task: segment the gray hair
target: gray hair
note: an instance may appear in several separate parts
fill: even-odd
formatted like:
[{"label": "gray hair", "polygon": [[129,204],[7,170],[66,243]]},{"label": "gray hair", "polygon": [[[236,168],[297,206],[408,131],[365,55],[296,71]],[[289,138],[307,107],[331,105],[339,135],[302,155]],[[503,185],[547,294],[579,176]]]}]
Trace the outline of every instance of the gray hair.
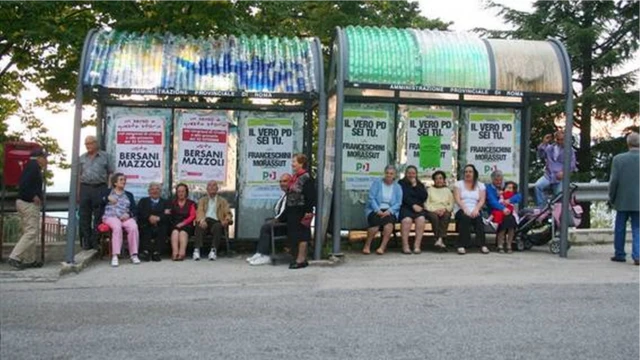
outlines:
[{"label": "gray hair", "polygon": [[634,148],[638,148],[639,146],[639,134],[636,132],[632,132],[628,134],[626,140],[628,146]]},{"label": "gray hair", "polygon": [[154,187],[156,187],[161,188],[161,184],[157,182],[150,182],[148,186],[148,190],[150,190]]},{"label": "gray hair", "polygon": [[385,166],[384,170],[385,174],[387,172],[385,171],[392,170],[397,173],[397,170],[395,166],[391,164],[390,164],[386,166]]},{"label": "gray hair", "polygon": [[503,172],[500,170],[495,170],[491,173],[490,178],[491,176],[491,180],[494,180],[500,177],[503,177]]}]

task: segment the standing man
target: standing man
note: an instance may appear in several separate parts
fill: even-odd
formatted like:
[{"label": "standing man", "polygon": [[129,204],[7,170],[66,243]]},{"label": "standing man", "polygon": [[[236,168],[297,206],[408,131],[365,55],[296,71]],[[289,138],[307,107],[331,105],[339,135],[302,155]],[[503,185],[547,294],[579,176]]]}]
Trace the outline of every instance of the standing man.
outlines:
[{"label": "standing man", "polygon": [[626,262],[625,244],[626,226],[627,219],[631,219],[632,241],[632,258],[635,265],[640,265],[639,207],[640,187],[640,177],[639,172],[640,168],[639,137],[638,133],[632,132],[627,137],[628,152],[616,155],[613,159],[610,173],[609,192],[609,200],[616,212],[614,236],[614,245],[615,253],[611,260],[617,262]]},{"label": "standing man", "polygon": [[79,177],[80,184],[78,198],[80,202],[79,211],[79,227],[82,247],[86,250],[98,247],[96,232],[97,225],[100,221],[99,214],[101,203],[100,196],[107,188],[108,179],[112,169],[109,168],[107,152],[99,150],[99,145],[95,136],[86,136],[85,141],[86,153],[80,156],[79,161],[80,166]]},{"label": "standing man", "polygon": [[[559,193],[561,189],[560,185],[564,176],[563,172],[564,146],[564,133],[558,130],[555,134],[555,143],[550,143],[554,135],[550,134],[545,135],[542,142],[537,149],[539,159],[545,161],[545,171],[543,176],[539,178],[535,184],[535,199],[537,207],[543,207],[546,202],[546,197],[545,192],[547,188],[552,188],[554,194]],[[575,151],[571,150],[571,171],[574,172],[577,170],[576,163]]]},{"label": "standing man", "polygon": [[208,258],[210,260],[216,260],[217,256],[217,249],[226,227],[232,224],[232,214],[228,202],[223,198],[218,195],[218,185],[216,181],[209,181],[207,185],[207,196],[203,197],[198,201],[196,219],[195,242],[194,246],[193,259],[197,261],[200,259],[200,249],[203,244],[203,237],[210,232],[213,236],[212,246]]},{"label": "standing man", "polygon": [[[283,174],[279,181],[279,185],[283,193],[274,208],[274,218],[267,219],[260,229],[260,234],[257,246],[256,253],[246,261],[251,265],[261,265],[268,264],[272,259],[268,256],[271,239],[271,230],[274,225],[278,223],[282,224],[286,223],[286,200],[291,174]],[[286,235],[286,226],[274,228],[274,233],[278,235]]]},{"label": "standing man", "polygon": [[43,195],[43,175],[42,171],[45,167],[47,162],[47,154],[43,149],[39,148],[32,151],[30,155],[30,159],[20,177],[19,184],[18,198],[16,201],[16,208],[20,218],[23,234],[19,241],[15,246],[9,257],[8,263],[13,267],[20,270],[31,267],[41,267],[43,263],[36,261],[36,246],[40,225],[39,221]]}]

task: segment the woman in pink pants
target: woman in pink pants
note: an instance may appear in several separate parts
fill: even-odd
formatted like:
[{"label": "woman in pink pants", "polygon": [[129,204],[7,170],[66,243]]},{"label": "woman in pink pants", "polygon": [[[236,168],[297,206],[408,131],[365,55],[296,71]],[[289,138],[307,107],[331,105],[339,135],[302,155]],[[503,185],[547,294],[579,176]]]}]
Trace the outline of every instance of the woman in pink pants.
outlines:
[{"label": "woman in pink pants", "polygon": [[106,190],[102,198],[102,202],[104,206],[102,221],[109,226],[112,232],[112,253],[111,266],[116,267],[119,265],[118,255],[120,255],[123,241],[123,230],[127,232],[128,248],[131,258],[132,264],[141,264],[138,255],[139,234],[136,219],[137,208],[132,193],[124,190],[126,179],[123,173],[115,173],[111,179],[111,189]]}]

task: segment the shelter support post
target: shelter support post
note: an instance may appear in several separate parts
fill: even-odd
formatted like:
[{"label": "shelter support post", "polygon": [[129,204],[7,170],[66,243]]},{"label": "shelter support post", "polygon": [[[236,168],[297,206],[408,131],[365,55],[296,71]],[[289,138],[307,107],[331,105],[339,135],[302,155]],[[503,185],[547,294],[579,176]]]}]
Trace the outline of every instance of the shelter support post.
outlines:
[{"label": "shelter support post", "polygon": [[557,40],[553,39],[551,40],[558,48],[565,66],[564,81],[566,101],[565,106],[565,113],[566,123],[564,131],[564,152],[563,167],[562,190],[562,211],[560,233],[560,257],[567,258],[568,243],[569,207],[570,198],[569,195],[571,171],[572,148],[573,108],[573,98],[572,75],[570,59],[565,47]]},{"label": "shelter support post", "polygon": [[[327,99],[324,87],[324,69],[321,63],[316,68],[316,79],[319,91],[318,112],[318,123],[319,127],[318,132],[317,162],[316,183],[317,197],[315,216],[315,230],[314,237],[315,241],[314,254],[314,259],[318,261],[321,257],[322,249],[325,239],[323,219],[322,215],[324,206],[324,188],[323,183],[324,177],[325,155],[326,128],[327,114]],[[317,52],[317,58],[322,59],[321,45],[318,39],[314,39],[314,51]]]},{"label": "shelter support post", "polygon": [[79,165],[78,163],[80,143],[80,137],[82,122],[83,88],[82,83],[89,45],[95,34],[95,30],[91,30],[87,36],[84,43],[78,75],[76,91],[74,120],[72,152],[70,157],[71,161],[71,171],[69,197],[68,222],[67,229],[67,240],[65,254],[65,259],[66,263],[70,264],[74,263],[74,250],[77,228],[77,220],[76,215],[78,188]]},{"label": "shelter support post", "polygon": [[531,116],[531,106],[528,101],[525,106],[523,120],[521,125],[520,156],[520,190],[522,197],[522,203],[525,207],[528,202],[529,192],[528,186],[529,182],[530,155],[531,135],[531,125],[532,121]]},{"label": "shelter support post", "polygon": [[333,191],[333,229],[332,233],[333,249],[333,254],[340,254],[341,250],[341,227],[342,179],[342,158],[343,136],[343,113],[344,97],[345,69],[348,67],[346,61],[347,57],[346,40],[342,29],[337,29],[338,57],[336,87],[336,105],[335,128],[335,153]]}]

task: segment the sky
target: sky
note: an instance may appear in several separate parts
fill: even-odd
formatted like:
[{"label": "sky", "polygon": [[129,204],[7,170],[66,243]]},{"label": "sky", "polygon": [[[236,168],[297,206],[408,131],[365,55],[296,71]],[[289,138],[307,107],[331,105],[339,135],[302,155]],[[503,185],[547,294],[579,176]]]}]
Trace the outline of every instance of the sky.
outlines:
[{"label": "sky", "polygon": [[[480,27],[494,29],[509,29],[507,25],[503,24],[500,18],[496,16],[496,11],[484,9],[482,0],[419,0],[418,2],[423,15],[429,18],[439,18],[444,21],[452,21],[451,31],[468,31]],[[54,113],[43,108],[36,108],[35,112],[49,130],[50,135],[56,138],[68,157],[70,157],[72,146],[72,134],[74,110],[73,103],[62,106],[63,112]],[[65,170],[54,168],[54,185],[48,188],[48,192],[68,192],[69,188],[70,170]],[[513,8],[523,11],[530,11],[532,2],[528,0],[506,0],[502,2]],[[36,89],[31,89],[23,95],[23,101],[32,101],[43,94]],[[21,129],[19,121],[14,118],[9,120],[9,131]],[[95,134],[95,128],[87,127],[82,130],[81,139],[90,134]],[[86,107],[83,113],[83,118],[87,119],[95,110],[91,107]],[[594,131],[606,130],[606,125],[594,125]],[[84,146],[81,146],[81,153],[84,152]],[[633,65],[629,64],[628,68],[632,69]]]}]

